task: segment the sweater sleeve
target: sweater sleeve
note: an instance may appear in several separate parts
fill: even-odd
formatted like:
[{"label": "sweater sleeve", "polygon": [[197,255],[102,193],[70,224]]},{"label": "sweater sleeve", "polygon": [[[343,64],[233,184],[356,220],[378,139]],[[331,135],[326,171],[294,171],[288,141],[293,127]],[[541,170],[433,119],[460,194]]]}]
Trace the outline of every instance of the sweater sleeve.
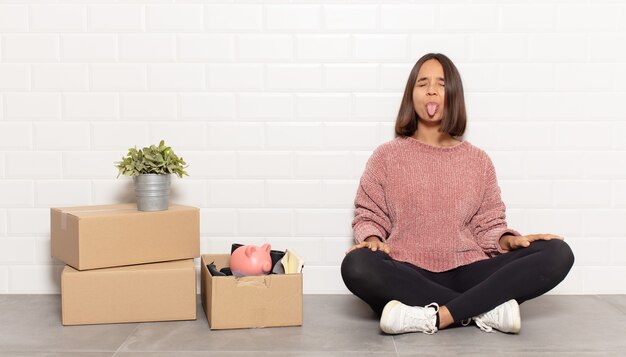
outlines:
[{"label": "sweater sleeve", "polygon": [[376,149],[368,161],[364,172],[360,180],[355,200],[355,214],[352,224],[354,239],[357,244],[362,242],[368,237],[373,235],[379,237],[383,242],[387,239],[391,227],[391,223],[385,197],[385,183],[386,179],[384,159],[379,149]]},{"label": "sweater sleeve", "polygon": [[508,228],[506,221],[505,205],[501,199],[501,191],[498,184],[494,166],[489,156],[486,156],[485,171],[485,189],[480,207],[470,221],[470,227],[477,242],[484,252],[491,256],[507,252],[502,250],[499,244],[500,237],[506,233],[517,236],[521,235],[518,231]]}]

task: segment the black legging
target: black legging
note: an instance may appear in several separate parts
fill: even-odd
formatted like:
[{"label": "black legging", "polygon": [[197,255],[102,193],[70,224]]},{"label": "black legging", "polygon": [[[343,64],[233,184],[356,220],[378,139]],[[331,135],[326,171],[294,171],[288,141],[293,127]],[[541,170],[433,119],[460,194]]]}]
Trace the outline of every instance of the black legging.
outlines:
[{"label": "black legging", "polygon": [[447,271],[436,273],[425,270],[408,263],[393,260],[388,254],[380,251],[373,252],[365,247],[348,253],[342,262],[341,271],[344,282],[350,291],[370,305],[375,312],[381,314],[385,304],[391,300],[398,300],[410,306],[424,306],[433,302],[447,307],[456,322],[484,313],[511,299],[515,299],[520,303],[544,294],[560,283],[566,276],[574,263],[574,256],[571,249],[563,240],[536,241],[526,248],[522,248],[484,260],[476,262]]}]

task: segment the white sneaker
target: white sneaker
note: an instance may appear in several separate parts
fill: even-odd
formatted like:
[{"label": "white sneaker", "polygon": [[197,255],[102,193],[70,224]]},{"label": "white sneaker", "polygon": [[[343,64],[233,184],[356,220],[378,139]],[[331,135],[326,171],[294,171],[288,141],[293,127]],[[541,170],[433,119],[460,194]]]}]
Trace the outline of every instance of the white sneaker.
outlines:
[{"label": "white sneaker", "polygon": [[518,333],[521,328],[521,320],[519,306],[515,298],[508,301],[485,313],[473,318],[480,329],[487,332],[491,332],[495,329],[507,333]]},{"label": "white sneaker", "polygon": [[411,332],[423,332],[431,335],[437,331],[436,324],[436,315],[439,310],[439,305],[435,303],[431,303],[425,307],[416,307],[408,306],[396,300],[392,300],[385,305],[380,321],[380,327],[382,331],[388,334],[397,334]]}]

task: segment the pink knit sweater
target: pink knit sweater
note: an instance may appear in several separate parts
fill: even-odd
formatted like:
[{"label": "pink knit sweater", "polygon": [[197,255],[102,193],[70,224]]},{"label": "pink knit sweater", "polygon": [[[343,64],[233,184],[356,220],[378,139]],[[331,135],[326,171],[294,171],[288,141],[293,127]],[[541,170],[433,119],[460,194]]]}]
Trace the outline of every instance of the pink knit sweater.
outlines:
[{"label": "pink knit sweater", "polygon": [[359,243],[371,235],[377,236],[390,245],[392,258],[410,263],[432,272],[442,272],[505,252],[498,245],[499,238],[504,234],[521,235],[515,230],[507,228],[504,204],[501,199],[494,166],[486,152],[466,141],[451,147],[438,147],[427,144],[410,137],[400,137],[379,146],[368,160],[365,171],[362,176],[355,200],[355,217],[352,223],[355,241]]}]

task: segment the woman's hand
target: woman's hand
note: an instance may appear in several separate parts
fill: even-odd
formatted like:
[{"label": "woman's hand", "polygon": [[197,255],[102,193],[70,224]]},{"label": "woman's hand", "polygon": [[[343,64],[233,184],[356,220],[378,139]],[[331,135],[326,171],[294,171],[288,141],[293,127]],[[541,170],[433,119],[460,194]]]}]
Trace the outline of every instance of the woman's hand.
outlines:
[{"label": "woman's hand", "polygon": [[371,236],[367,238],[362,243],[354,245],[345,252],[347,254],[352,251],[357,249],[366,248],[370,249],[371,251],[375,251],[380,250],[388,254],[390,253],[389,245],[383,242],[376,236]]},{"label": "woman's hand", "polygon": [[509,234],[505,234],[500,238],[499,243],[503,250],[512,250],[529,247],[533,241],[540,240],[546,240],[557,239],[564,240],[564,237],[552,234],[535,234],[523,236],[514,236]]}]

